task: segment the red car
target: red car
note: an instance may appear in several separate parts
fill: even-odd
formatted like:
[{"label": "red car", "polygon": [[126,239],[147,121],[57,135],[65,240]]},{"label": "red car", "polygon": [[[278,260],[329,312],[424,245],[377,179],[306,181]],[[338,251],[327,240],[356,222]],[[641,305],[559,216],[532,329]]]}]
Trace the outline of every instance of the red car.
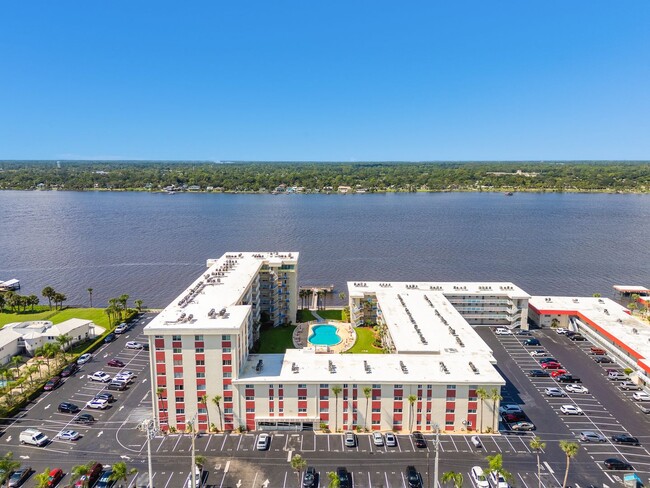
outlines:
[{"label": "red car", "polygon": [[55,389],[62,384],[62,380],[60,376],[55,376],[48,380],[44,387],[42,388],[46,391],[51,391]]},{"label": "red car", "polygon": [[52,487],[56,486],[63,477],[64,475],[63,471],[59,468],[54,468],[56,469],[52,469],[49,475],[47,487]]},{"label": "red car", "polygon": [[564,369],[558,369],[551,372],[551,376],[555,378],[561,375],[569,373]]},{"label": "red car", "polygon": [[554,370],[561,369],[561,364],[556,362],[546,362],[548,363],[544,363],[540,366],[544,369],[549,369]]},{"label": "red car", "polygon": [[125,365],[125,363],[117,359],[112,359],[107,362],[108,367],[109,366],[114,367],[124,367]]}]

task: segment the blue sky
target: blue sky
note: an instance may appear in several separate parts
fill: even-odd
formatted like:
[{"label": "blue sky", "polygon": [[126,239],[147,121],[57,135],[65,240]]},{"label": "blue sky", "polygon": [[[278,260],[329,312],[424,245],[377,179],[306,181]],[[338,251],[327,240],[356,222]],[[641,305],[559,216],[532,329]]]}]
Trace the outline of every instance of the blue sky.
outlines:
[{"label": "blue sky", "polygon": [[650,2],[646,0],[607,1],[593,0],[399,2],[365,1],[237,1],[233,2],[59,1],[4,2],[0,22],[0,159],[103,159],[320,160],[383,160],[650,159]]}]

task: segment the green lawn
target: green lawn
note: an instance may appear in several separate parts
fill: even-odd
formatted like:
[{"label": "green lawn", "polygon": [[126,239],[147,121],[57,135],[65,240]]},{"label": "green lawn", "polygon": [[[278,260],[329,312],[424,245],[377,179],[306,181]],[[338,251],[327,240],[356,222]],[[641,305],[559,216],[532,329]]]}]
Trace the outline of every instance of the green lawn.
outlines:
[{"label": "green lawn", "polygon": [[53,310],[49,311],[49,307],[36,306],[34,311],[28,310],[25,312],[15,313],[5,312],[9,309],[4,309],[5,311],[0,314],[0,327],[1,327],[9,323],[37,320],[48,320],[50,316],[54,315],[57,311]]},{"label": "green lawn", "polygon": [[335,310],[318,310],[317,313],[320,316],[325,319],[336,320],[342,321],[343,319],[343,311],[342,309],[339,309]]},{"label": "green lawn", "polygon": [[292,336],[295,326],[281,326],[266,330],[260,332],[260,348],[259,353],[283,353],[290,348],[294,348]]},{"label": "green lawn", "polygon": [[373,344],[375,340],[375,333],[373,329],[369,327],[357,327],[355,330],[358,338],[352,348],[347,351],[348,353],[381,354],[382,350],[375,347]]},{"label": "green lawn", "polygon": [[306,309],[301,309],[303,310],[298,310],[297,315],[297,322],[300,323],[311,321],[315,321],[316,319],[310,311]]},{"label": "green lawn", "polygon": [[50,310],[46,306],[44,310],[37,310],[32,313],[31,311],[16,313],[0,313],[0,327],[13,322],[19,322],[41,320],[50,320],[55,324],[60,323],[71,318],[76,318],[92,320],[97,325],[108,329],[108,318],[103,309],[97,308],[67,308],[63,310]]}]

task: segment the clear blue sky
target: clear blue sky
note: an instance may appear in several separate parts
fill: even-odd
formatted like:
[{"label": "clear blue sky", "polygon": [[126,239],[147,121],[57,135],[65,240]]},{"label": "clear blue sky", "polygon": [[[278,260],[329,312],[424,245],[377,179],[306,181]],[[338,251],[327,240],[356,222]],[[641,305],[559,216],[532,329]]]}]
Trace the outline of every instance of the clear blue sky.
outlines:
[{"label": "clear blue sky", "polygon": [[650,0],[425,1],[187,1],[4,1],[0,18],[0,159],[97,159],[338,160],[650,159]]}]

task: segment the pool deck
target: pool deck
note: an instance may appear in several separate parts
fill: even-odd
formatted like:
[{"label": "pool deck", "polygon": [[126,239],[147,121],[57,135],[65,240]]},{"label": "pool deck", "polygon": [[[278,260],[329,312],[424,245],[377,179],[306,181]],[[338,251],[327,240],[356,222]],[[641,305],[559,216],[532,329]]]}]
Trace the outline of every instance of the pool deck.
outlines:
[{"label": "pool deck", "polygon": [[[356,341],[356,333],[350,323],[345,323],[332,320],[312,321],[305,323],[298,324],[293,333],[293,343],[295,348],[300,349],[307,347],[317,347],[321,350],[326,350],[330,353],[339,353],[347,351],[353,346]],[[334,325],[337,329],[337,334],[343,339],[339,343],[333,346],[324,346],[311,344],[308,339],[312,335],[311,328],[319,325]]]}]

